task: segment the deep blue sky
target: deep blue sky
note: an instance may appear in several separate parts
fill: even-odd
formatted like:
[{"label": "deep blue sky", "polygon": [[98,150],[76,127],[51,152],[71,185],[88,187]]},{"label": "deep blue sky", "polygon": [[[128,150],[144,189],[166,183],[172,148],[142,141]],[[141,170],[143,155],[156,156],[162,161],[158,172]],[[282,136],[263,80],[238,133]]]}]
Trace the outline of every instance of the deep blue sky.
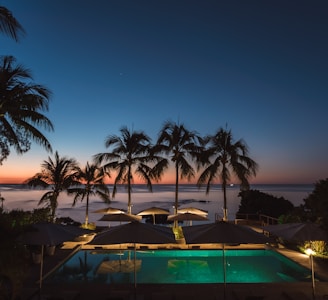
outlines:
[{"label": "deep blue sky", "polygon": [[[251,157],[261,166],[253,182],[264,183],[312,183],[328,177],[327,101],[328,87],[328,5],[328,1],[276,0],[272,1],[254,0],[227,1],[159,0],[153,1],[121,0],[67,1],[33,0],[2,0],[0,4],[9,8],[28,33],[17,43],[4,35],[0,36],[1,54],[14,55],[18,62],[32,70],[35,82],[47,86],[53,93],[48,116],[55,125],[55,133],[45,133],[59,154],[76,158],[82,165],[96,153],[105,151],[104,140],[110,134],[118,134],[122,125],[135,130],[143,130],[155,141],[162,124],[167,120],[184,123],[186,127],[203,135],[212,134],[221,126],[230,128],[236,140],[242,138],[248,143]],[[6,181],[5,177],[15,176],[25,178],[40,170],[40,163],[50,155],[36,144],[28,154],[18,157],[13,153],[0,169],[0,181]]]}]

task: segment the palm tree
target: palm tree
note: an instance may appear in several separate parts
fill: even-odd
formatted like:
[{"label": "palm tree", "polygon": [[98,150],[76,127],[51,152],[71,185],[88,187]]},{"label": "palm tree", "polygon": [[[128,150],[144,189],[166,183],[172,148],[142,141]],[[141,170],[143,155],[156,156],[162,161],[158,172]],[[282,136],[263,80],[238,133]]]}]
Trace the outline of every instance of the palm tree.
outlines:
[{"label": "palm tree", "polygon": [[45,204],[51,209],[51,221],[55,221],[55,215],[58,204],[58,197],[62,191],[67,191],[71,187],[80,183],[76,180],[77,176],[77,172],[76,172],[78,165],[74,158],[60,157],[57,151],[56,151],[54,156],[54,160],[48,157],[48,161],[44,161],[41,165],[42,169],[41,172],[37,173],[26,181],[26,184],[31,187],[36,187],[51,188],[41,198],[38,205]]},{"label": "palm tree", "polygon": [[112,195],[114,199],[116,193],[118,184],[126,184],[128,195],[128,207],[127,212],[131,214],[131,199],[132,185],[134,181],[133,173],[137,174],[139,178],[146,182],[148,190],[152,192],[152,186],[150,174],[149,175],[150,167],[146,164],[151,161],[150,152],[151,145],[150,144],[150,138],[142,131],[130,131],[125,127],[120,128],[121,136],[114,135],[110,135],[105,139],[105,148],[112,148],[110,152],[104,153],[99,153],[93,156],[95,161],[100,164],[106,162],[103,166],[104,170],[108,171],[111,169],[118,171],[114,183]]},{"label": "palm tree", "polygon": [[220,128],[215,135],[206,137],[208,147],[207,147],[203,154],[207,159],[203,161],[205,168],[200,175],[197,183],[199,187],[203,184],[207,182],[206,194],[208,194],[212,183],[219,177],[221,181],[224,199],[223,218],[224,221],[228,220],[227,213],[227,198],[226,191],[227,185],[231,178],[232,172],[241,181],[241,189],[249,189],[249,177],[256,176],[256,174],[258,167],[257,163],[248,156],[248,148],[245,142],[241,139],[236,142],[233,141],[231,130]]},{"label": "palm tree", "polygon": [[50,120],[42,114],[42,111],[48,111],[48,107],[51,91],[40,85],[26,82],[26,80],[31,80],[32,78],[30,71],[21,65],[15,65],[15,58],[11,56],[5,56],[0,58],[0,152],[0,164],[7,158],[10,153],[10,147],[14,147],[17,153],[22,154],[28,151],[31,145],[31,140],[43,146],[47,151],[52,152],[52,148],[47,138],[37,129],[41,127],[49,131],[53,131],[53,126]]},{"label": "palm tree", "polygon": [[26,34],[22,26],[7,8],[0,6],[0,32],[4,33],[9,36],[13,38],[16,41],[18,41],[20,33],[22,35]]},{"label": "palm tree", "polygon": [[[175,167],[175,204],[174,209],[176,214],[178,210],[178,192],[179,178],[183,179],[187,178],[188,181],[195,176],[195,170],[188,160],[189,159],[193,160],[198,157],[201,152],[202,148],[200,145],[201,139],[196,132],[187,130],[183,124],[178,124],[168,121],[164,123],[164,124],[161,130],[156,144],[154,147],[154,153],[162,153],[169,156],[171,162],[173,162]],[[169,165],[169,159],[164,158],[154,167],[153,171],[156,175],[156,177],[160,177]]]},{"label": "palm tree", "polygon": [[84,169],[77,168],[77,178],[80,182],[82,186],[77,187],[68,189],[68,194],[75,194],[73,205],[74,207],[78,200],[82,201],[86,198],[86,209],[85,224],[85,228],[88,228],[88,224],[89,216],[88,218],[89,202],[89,197],[94,195],[98,196],[106,203],[110,203],[110,196],[108,186],[104,183],[105,174],[102,168],[101,168],[96,164],[92,164],[90,165],[88,161]]}]

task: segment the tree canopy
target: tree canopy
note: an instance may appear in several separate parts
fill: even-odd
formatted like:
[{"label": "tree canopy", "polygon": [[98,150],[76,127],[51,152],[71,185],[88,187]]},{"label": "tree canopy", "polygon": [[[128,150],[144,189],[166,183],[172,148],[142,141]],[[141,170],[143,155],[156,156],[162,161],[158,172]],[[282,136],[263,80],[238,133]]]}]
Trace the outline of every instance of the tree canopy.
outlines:
[{"label": "tree canopy", "polygon": [[276,197],[272,195],[265,193],[261,192],[258,190],[246,190],[240,192],[238,196],[241,197],[241,200],[237,214],[262,214],[267,215],[274,218],[278,218],[282,215],[290,213],[294,209],[294,205],[288,200],[282,197]]},{"label": "tree canopy", "polygon": [[45,87],[32,82],[32,76],[30,70],[19,64],[17,64],[15,58],[11,56],[4,56],[0,58],[0,164],[9,156],[11,146],[15,149],[18,154],[22,154],[30,150],[32,140],[44,147],[47,151],[51,152],[52,148],[50,142],[40,130],[40,128],[50,131],[54,130],[52,122],[42,113],[48,111],[51,92]]},{"label": "tree canopy", "polygon": [[316,222],[322,223],[328,229],[328,178],[317,181],[315,184],[314,189],[308,196],[308,197],[304,199],[304,209],[307,214],[308,218],[309,218]]}]

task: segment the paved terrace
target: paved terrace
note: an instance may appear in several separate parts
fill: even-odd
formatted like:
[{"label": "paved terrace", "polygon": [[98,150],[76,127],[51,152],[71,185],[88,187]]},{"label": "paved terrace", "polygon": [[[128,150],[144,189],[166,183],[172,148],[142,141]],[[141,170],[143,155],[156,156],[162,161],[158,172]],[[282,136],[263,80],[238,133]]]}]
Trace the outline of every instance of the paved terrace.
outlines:
[{"label": "paved terrace", "polygon": [[[311,283],[286,283],[252,284],[218,284],[189,284],[169,285],[141,284],[136,287],[120,285],[102,285],[94,284],[90,290],[90,285],[86,286],[74,286],[70,285],[50,286],[44,285],[42,291],[41,296],[36,293],[38,290],[38,282],[40,274],[40,265],[31,263],[28,278],[25,283],[22,292],[21,300],[47,299],[48,300],[83,300],[96,299],[102,300],[117,299],[128,300],[132,299],[149,300],[155,299],[162,300],[194,300],[228,299],[226,300],[257,299],[293,299],[301,300],[312,299],[312,287]],[[86,249],[92,249],[91,245],[83,245],[83,242],[77,243],[69,242],[56,249],[54,256],[46,256],[44,262],[44,271],[45,277],[50,273],[59,265],[81,248]],[[316,283],[316,299],[328,299],[328,262],[324,262],[320,259],[314,258],[314,267],[316,275],[324,280]],[[310,269],[309,259],[307,256],[285,248],[279,247],[276,250],[304,266]],[[188,249],[192,247],[187,245],[165,244],[167,245],[138,245],[139,248],[148,247],[153,250],[159,247]],[[202,249],[206,249],[221,248],[221,245],[211,244],[203,244],[197,246]],[[247,244],[232,248],[263,248],[263,246]],[[120,249],[128,248],[132,244],[121,244]],[[117,249],[117,246],[106,246],[105,249]]]}]

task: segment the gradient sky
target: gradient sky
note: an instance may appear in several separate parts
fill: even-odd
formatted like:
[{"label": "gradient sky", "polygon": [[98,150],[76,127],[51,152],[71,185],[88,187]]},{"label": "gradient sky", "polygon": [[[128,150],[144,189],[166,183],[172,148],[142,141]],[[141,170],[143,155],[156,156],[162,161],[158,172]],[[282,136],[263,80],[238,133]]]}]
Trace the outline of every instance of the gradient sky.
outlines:
[{"label": "gradient sky", "polygon": [[[166,120],[182,123],[190,130],[195,130],[202,135],[215,133],[221,126],[231,128],[235,139],[244,139],[250,148],[250,155],[259,165],[258,176],[250,181],[254,183],[312,183],[328,177],[328,119],[327,115],[328,75],[328,1],[278,0],[267,1],[259,0],[220,1],[216,0],[159,0],[153,1],[121,0],[67,1],[33,0],[2,0],[0,4],[8,8],[28,32],[18,44],[4,35],[0,36],[1,54],[15,56],[18,62],[33,70],[34,82],[47,86],[53,94],[48,115],[55,127],[55,131],[46,135],[60,155],[74,157],[83,165],[96,153],[106,151],[104,140],[110,134],[118,134],[121,126],[144,131],[155,141],[160,128]],[[13,152],[0,168],[0,183],[21,182],[40,170],[40,163],[50,155],[42,148],[34,144],[32,150],[20,157]],[[168,175],[164,182],[170,182]]]}]

